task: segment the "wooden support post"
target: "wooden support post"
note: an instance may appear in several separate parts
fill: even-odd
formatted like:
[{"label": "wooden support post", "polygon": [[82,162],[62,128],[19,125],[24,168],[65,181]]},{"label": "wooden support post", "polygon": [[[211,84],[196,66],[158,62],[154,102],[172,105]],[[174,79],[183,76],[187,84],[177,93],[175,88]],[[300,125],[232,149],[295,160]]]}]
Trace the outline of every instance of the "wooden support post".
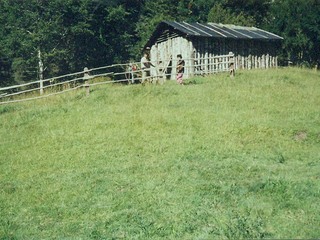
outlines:
[{"label": "wooden support post", "polygon": [[[131,77],[131,83],[134,84],[134,74],[135,68],[134,70],[132,65],[130,69]],[[158,70],[157,72],[157,79],[158,77]]]},{"label": "wooden support post", "polygon": [[89,70],[86,66],[83,71],[83,72],[84,73],[83,80],[87,80],[91,77],[90,76]]},{"label": "wooden support post", "polygon": [[189,44],[190,48],[189,50],[190,58],[189,64],[190,62],[189,70],[189,74],[192,78],[195,74],[195,65],[194,61],[195,57],[192,41],[191,40]]},{"label": "wooden support post", "polygon": [[41,57],[41,52],[39,48],[38,52],[39,68],[39,73],[40,89],[40,95],[43,95],[43,63]]},{"label": "wooden support post", "polygon": [[86,96],[89,96],[90,94],[90,85],[88,81],[86,81],[84,85],[84,86],[86,90]]}]

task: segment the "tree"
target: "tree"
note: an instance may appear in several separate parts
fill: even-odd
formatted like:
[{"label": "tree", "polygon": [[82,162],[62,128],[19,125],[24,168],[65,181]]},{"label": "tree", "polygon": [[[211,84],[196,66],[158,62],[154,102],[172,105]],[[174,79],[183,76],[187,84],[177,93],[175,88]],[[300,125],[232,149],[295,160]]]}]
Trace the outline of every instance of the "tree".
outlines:
[{"label": "tree", "polygon": [[146,0],[141,10],[139,20],[136,25],[136,31],[139,37],[139,41],[135,47],[134,51],[140,55],[141,51],[143,47],[154,30],[159,23],[164,20],[172,20],[175,18],[172,16],[176,15],[176,5],[174,0]]},{"label": "tree", "polygon": [[248,16],[246,16],[242,11],[238,14],[233,13],[230,9],[223,7],[222,4],[216,4],[210,11],[208,15],[208,22],[222,23],[225,24],[232,24],[246,26],[252,26],[256,23],[255,22],[252,17]]},{"label": "tree", "polygon": [[220,2],[221,0],[159,0],[145,0],[140,13],[140,18],[136,26],[136,30],[140,39],[138,43],[135,47],[135,52],[140,53],[142,48],[147,41],[150,36],[160,22],[164,20],[178,21],[197,22],[206,22],[208,14],[210,9],[216,2]]},{"label": "tree", "polygon": [[297,64],[305,63],[320,64],[320,16],[320,2],[316,0],[278,0],[273,3],[271,8],[269,30],[270,30],[284,37],[283,50],[283,58],[287,59]]},{"label": "tree", "polygon": [[131,56],[133,44],[139,40],[135,30],[135,26],[140,14],[141,0],[116,0],[110,1],[94,0],[57,0],[53,1],[45,0],[31,0],[27,1],[15,0],[1,0],[0,5],[0,28],[1,58],[11,62],[9,72],[13,71],[16,82],[36,80],[37,76],[37,67],[38,63],[37,52],[41,50],[45,72],[45,77],[50,77],[71,72],[80,71],[86,66],[93,67],[126,60]]},{"label": "tree", "polygon": [[86,66],[90,68],[114,63],[127,61],[131,58],[138,60],[140,56],[141,50],[156,27],[163,20],[194,22],[213,22],[261,27],[284,37],[283,52],[283,57],[298,63],[304,62],[319,63],[320,41],[320,8],[319,0],[178,0],[48,0],[0,0],[0,85],[7,85],[14,82],[32,81],[38,78],[38,51],[41,51],[45,70],[44,74],[45,78],[82,70]]},{"label": "tree", "polygon": [[204,23],[202,22],[207,22],[209,11],[210,13],[211,8],[215,6],[217,4],[219,4],[223,1],[221,0],[191,0],[193,1],[188,1],[188,7],[191,13],[193,13],[188,17],[188,21],[195,22],[199,22]]},{"label": "tree", "polygon": [[10,70],[14,72],[13,78],[17,83],[29,79],[35,79],[37,76],[36,60],[37,52],[37,45],[39,37],[34,30],[38,19],[37,14],[34,10],[35,5],[31,4],[29,8],[26,7],[26,3],[24,1],[12,0],[5,0],[0,2],[1,16],[0,21],[1,31],[0,29],[2,51],[5,58],[9,59],[11,63]]},{"label": "tree", "polygon": [[230,10],[234,15],[241,15],[240,19],[241,18],[245,18],[249,20],[250,24],[254,23],[255,26],[260,27],[264,25],[266,23],[267,19],[268,12],[270,11],[270,7],[272,2],[272,0],[236,0],[238,1],[230,0],[223,0],[223,7]]}]

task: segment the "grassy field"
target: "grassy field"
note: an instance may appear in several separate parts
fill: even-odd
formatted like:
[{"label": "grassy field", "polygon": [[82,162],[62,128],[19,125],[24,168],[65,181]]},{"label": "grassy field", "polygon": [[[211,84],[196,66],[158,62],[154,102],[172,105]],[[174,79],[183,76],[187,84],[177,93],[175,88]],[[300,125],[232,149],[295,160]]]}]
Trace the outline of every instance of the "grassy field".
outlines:
[{"label": "grassy field", "polygon": [[160,86],[122,85],[116,84],[93,88],[90,96],[86,97],[84,89],[56,97],[23,103],[0,106],[0,239],[205,239],[320,238],[320,72],[292,68],[290,69],[239,71],[233,80],[224,74],[188,80],[186,86],[180,86],[171,80]]}]

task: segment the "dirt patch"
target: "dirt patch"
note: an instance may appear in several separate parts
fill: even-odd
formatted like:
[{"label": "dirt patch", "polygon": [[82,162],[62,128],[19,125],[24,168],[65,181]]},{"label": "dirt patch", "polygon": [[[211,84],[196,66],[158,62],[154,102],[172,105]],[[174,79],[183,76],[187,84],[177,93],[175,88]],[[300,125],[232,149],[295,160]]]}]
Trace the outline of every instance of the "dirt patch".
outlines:
[{"label": "dirt patch", "polygon": [[308,136],[306,131],[301,131],[297,132],[294,136],[294,140],[297,141],[301,142],[302,141],[306,140]]}]

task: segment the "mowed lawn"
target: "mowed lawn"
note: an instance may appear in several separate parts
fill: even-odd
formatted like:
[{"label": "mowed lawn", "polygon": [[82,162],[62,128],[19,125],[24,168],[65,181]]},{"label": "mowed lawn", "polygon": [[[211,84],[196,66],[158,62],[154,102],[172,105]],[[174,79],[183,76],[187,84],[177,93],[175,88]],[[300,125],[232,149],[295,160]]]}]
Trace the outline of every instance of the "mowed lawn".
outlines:
[{"label": "mowed lawn", "polygon": [[0,106],[0,239],[249,239],[276,238],[295,239],[320,238],[320,72],[293,68],[284,69],[239,71],[234,79],[230,79],[226,73],[186,80],[186,86],[179,86],[173,81],[168,81],[163,85],[129,85],[117,84],[94,87],[87,98],[84,89],[46,99]]}]

